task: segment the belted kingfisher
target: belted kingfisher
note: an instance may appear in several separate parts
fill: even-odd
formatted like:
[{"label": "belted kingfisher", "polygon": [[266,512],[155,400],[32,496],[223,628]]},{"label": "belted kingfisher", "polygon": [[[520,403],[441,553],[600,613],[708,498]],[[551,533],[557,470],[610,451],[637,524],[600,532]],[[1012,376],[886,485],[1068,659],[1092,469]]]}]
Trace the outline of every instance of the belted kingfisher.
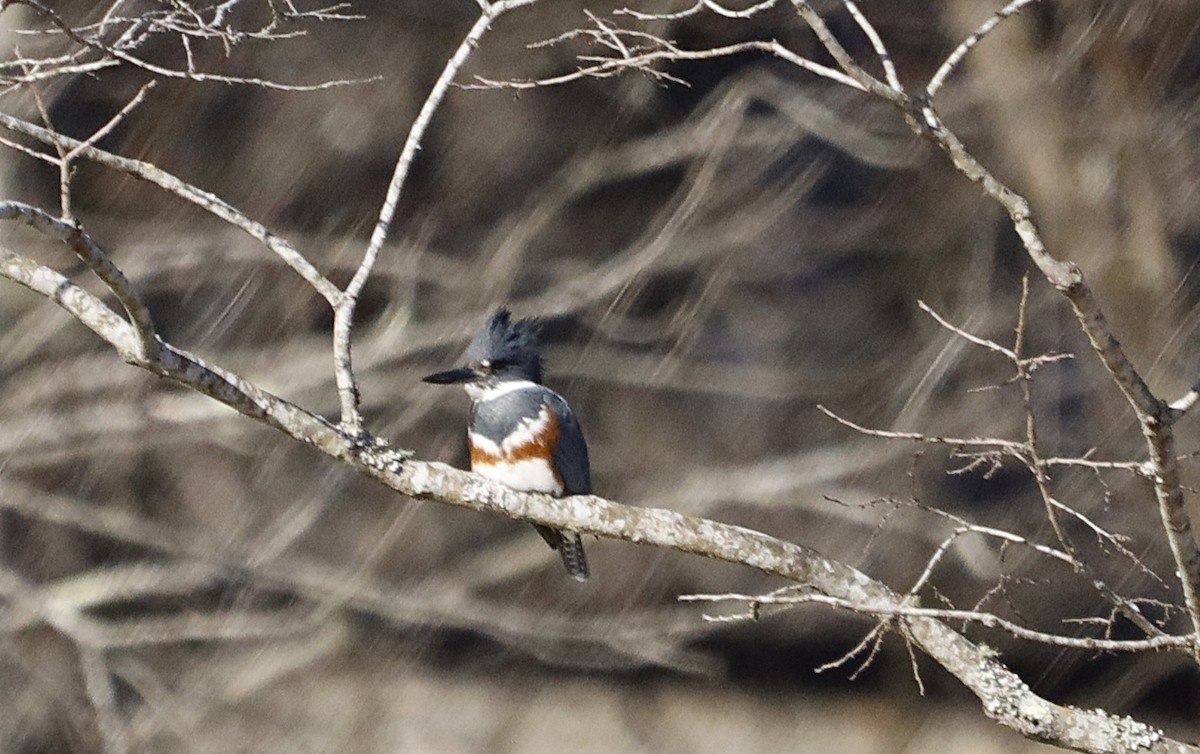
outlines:
[{"label": "belted kingfisher", "polygon": [[[518,490],[547,493],[557,497],[592,492],[587,449],[582,430],[568,403],[558,394],[542,384],[542,359],[536,344],[541,323],[533,319],[512,320],[509,310],[502,308],[495,312],[466,350],[467,366],[427,375],[422,381],[437,384],[462,384],[472,400],[467,434],[472,471]],[[535,528],[552,548],[558,551],[569,575],[584,582],[590,573],[580,535],[535,524]]]}]

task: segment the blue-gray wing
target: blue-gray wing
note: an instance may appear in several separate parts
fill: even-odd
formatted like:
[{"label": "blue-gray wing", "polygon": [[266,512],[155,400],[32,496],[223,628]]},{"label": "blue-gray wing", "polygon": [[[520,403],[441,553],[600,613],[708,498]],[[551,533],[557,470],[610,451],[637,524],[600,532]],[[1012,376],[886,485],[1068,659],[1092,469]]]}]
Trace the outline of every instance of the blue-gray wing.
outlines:
[{"label": "blue-gray wing", "polygon": [[590,468],[586,443],[579,423],[569,405],[561,396],[547,389],[542,397],[546,405],[556,415],[560,433],[559,441],[553,450],[553,458],[555,466],[563,482],[565,495],[580,494],[590,494],[592,490],[590,475]]}]

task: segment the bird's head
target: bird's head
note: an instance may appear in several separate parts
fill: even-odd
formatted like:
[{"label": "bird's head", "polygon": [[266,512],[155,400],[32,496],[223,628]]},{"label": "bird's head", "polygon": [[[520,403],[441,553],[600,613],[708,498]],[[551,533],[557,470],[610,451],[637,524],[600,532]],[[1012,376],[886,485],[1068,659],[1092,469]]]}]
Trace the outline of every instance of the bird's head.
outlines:
[{"label": "bird's head", "polygon": [[524,380],[541,384],[543,373],[542,359],[536,343],[541,324],[535,319],[513,320],[509,311],[503,307],[494,313],[468,347],[465,356],[466,365],[426,376],[423,381],[435,384],[463,384],[474,398],[490,387],[496,387],[505,382]]}]

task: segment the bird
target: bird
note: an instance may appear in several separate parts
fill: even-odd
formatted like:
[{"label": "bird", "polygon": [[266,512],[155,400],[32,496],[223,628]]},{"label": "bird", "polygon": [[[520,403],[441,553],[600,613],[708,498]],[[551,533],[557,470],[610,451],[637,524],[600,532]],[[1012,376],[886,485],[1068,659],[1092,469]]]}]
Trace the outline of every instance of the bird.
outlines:
[{"label": "bird", "polygon": [[[423,382],[443,385],[462,384],[471,400],[467,434],[472,471],[517,490],[546,493],[556,497],[592,493],[588,452],[582,428],[565,398],[543,384],[543,362],[538,341],[542,322],[536,319],[515,319],[506,307],[496,310],[466,349],[466,365],[424,376]],[[589,579],[588,563],[580,534],[534,524],[541,537],[559,554],[568,574],[580,582]]]}]

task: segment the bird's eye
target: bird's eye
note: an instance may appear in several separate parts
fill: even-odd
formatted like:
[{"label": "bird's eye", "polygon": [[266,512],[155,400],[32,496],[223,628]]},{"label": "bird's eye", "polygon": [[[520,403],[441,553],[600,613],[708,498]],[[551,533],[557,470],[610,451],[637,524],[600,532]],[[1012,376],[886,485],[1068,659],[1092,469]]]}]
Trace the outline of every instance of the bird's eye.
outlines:
[{"label": "bird's eye", "polygon": [[492,361],[485,359],[480,362],[480,367],[485,370],[490,370],[492,367]]}]

